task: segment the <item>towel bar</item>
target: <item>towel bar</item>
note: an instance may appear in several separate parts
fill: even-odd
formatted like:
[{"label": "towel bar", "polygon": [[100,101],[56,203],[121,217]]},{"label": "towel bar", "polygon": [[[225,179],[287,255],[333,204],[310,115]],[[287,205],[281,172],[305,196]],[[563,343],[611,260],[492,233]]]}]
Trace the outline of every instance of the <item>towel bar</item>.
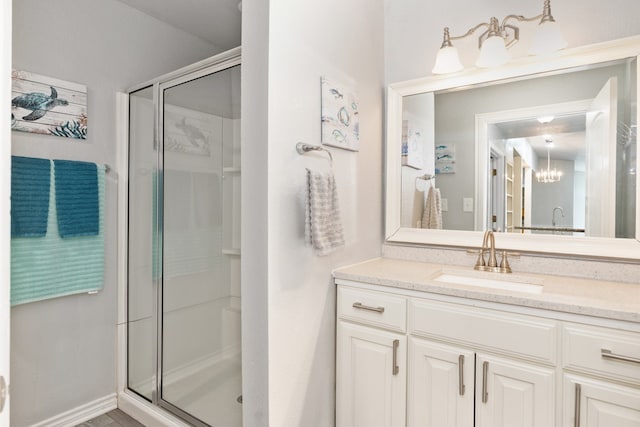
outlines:
[{"label": "towel bar", "polygon": [[306,144],[302,142],[298,142],[296,145],[296,151],[301,155],[311,151],[323,151],[327,153],[331,162],[331,164],[333,163],[333,159],[332,155],[330,151],[320,146],[318,146]]},{"label": "towel bar", "polygon": [[423,174],[425,175],[418,176],[417,175],[416,180],[418,179],[425,180],[430,180],[435,178],[435,176],[433,175],[427,174]]}]

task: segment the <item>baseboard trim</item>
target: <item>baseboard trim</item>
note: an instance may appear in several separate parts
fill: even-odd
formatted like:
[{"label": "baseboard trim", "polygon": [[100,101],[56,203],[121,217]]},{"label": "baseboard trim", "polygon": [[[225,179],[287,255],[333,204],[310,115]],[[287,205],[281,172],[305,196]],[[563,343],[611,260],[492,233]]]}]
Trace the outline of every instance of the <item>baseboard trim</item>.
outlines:
[{"label": "baseboard trim", "polygon": [[161,408],[152,404],[138,396],[128,391],[124,391],[118,394],[118,407],[124,412],[146,426],[167,427],[189,427],[189,425]]},{"label": "baseboard trim", "polygon": [[108,412],[118,407],[117,393],[114,393],[95,400],[35,424],[30,427],[72,427]]}]

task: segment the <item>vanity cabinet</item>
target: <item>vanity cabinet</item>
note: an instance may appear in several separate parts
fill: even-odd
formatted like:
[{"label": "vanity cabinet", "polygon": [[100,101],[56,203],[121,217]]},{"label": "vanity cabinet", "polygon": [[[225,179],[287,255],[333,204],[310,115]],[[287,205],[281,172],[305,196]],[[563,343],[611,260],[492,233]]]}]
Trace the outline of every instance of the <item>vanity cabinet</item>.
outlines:
[{"label": "vanity cabinet", "polygon": [[379,287],[348,281],[337,281],[337,387],[336,418],[338,427],[497,427],[551,427],[640,427],[640,366],[635,362],[640,356],[640,333],[561,320],[543,310],[530,310],[524,314],[489,304],[478,304],[474,301]]},{"label": "vanity cabinet", "polygon": [[339,357],[337,361],[337,374],[340,379],[336,388],[337,404],[337,426],[370,427],[392,427],[405,426],[406,361],[406,336],[343,321],[339,321],[337,329],[337,344]]},{"label": "vanity cabinet", "polygon": [[407,381],[408,390],[407,411],[407,426],[435,427],[453,427],[472,426],[474,418],[474,399],[475,353],[469,350],[413,337],[409,337],[408,368],[410,374]]},{"label": "vanity cabinet", "polygon": [[546,427],[554,425],[555,409],[555,374],[553,369],[519,361],[494,356],[477,354],[476,359],[476,426],[489,427],[499,426],[510,427]]},{"label": "vanity cabinet", "polygon": [[563,426],[568,427],[606,427],[611,426],[640,427],[640,336],[635,333],[588,325],[566,324],[563,329],[563,363],[564,373],[563,384],[564,408]]},{"label": "vanity cabinet", "polygon": [[527,425],[545,427],[553,425],[554,407],[554,370],[482,353],[477,353],[464,349],[419,339],[410,338],[408,392],[407,408],[408,414],[408,427],[451,427],[474,426],[474,409],[475,407],[475,426],[514,426]]},{"label": "vanity cabinet", "polygon": [[337,351],[336,368],[337,380],[336,397],[336,427],[396,427],[405,425],[406,380],[407,376],[406,361],[407,338],[406,334],[406,300],[402,298],[386,294],[349,288],[339,288],[338,293]]},{"label": "vanity cabinet", "polygon": [[410,333],[409,388],[407,406],[409,426],[457,427],[468,426],[520,426],[547,427],[554,424],[554,402],[555,373],[553,366],[556,356],[557,322],[525,316],[509,314],[439,301],[415,298],[409,298],[408,320]]}]

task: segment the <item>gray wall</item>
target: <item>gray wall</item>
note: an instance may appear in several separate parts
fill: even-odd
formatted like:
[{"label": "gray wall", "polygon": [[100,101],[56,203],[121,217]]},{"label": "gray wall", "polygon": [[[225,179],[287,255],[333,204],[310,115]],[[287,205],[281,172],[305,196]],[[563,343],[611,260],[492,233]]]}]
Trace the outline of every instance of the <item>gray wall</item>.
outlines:
[{"label": "gray wall", "polygon": [[[481,1],[465,0],[450,0],[443,2],[416,0],[385,0],[385,79],[387,83],[401,81],[430,75],[433,67],[436,54],[442,43],[443,28],[449,26],[452,36],[461,35],[473,26],[494,16],[500,19],[510,14],[521,14],[529,17],[539,15],[542,11],[543,0],[534,1],[486,0]],[[561,27],[570,48],[639,34],[638,17],[640,13],[640,3],[636,0],[617,0],[613,2],[605,2],[601,0],[557,0],[552,2],[552,14]],[[463,65],[472,67],[478,55],[476,36],[453,42],[459,51]],[[521,42],[508,50],[513,58],[527,56],[528,44],[537,22],[518,24],[521,30]]]},{"label": "gray wall", "polygon": [[[382,172],[383,0],[304,2],[273,0],[267,6],[263,0],[244,0],[243,5],[243,169],[243,340],[245,409],[244,426],[334,426],[335,382],[335,289],[330,272],[337,267],[380,255],[382,239]],[[326,76],[353,86],[360,96],[360,152],[352,152],[329,147],[333,155],[346,247],[324,257],[318,257],[304,242],[304,210],[305,168],[329,170],[326,153],[296,154],[295,143],[320,144],[320,76]]]},{"label": "gray wall", "polygon": [[115,392],[116,380],[117,251],[117,187],[119,171],[115,170],[116,156],[116,137],[115,94],[136,84],[218,53],[219,49],[113,0],[59,0],[55,2],[22,0],[13,2],[13,68],[84,84],[88,87],[89,138],[82,142],[68,139],[16,132],[12,132],[12,150],[14,155],[81,160],[110,164],[113,169],[106,182],[105,243],[105,289],[97,295],[76,295],[18,306],[12,309],[11,348],[12,401],[11,425],[26,426],[49,418]]},{"label": "gray wall", "polygon": [[[436,144],[454,144],[456,148],[456,173],[439,175],[437,180],[443,197],[448,199],[449,211],[443,214],[443,221],[446,229],[463,230],[474,230],[474,214],[462,211],[462,197],[474,197],[475,167],[475,114],[494,112],[534,106],[589,99],[595,97],[608,78],[615,74],[620,82],[626,81],[622,77],[627,69],[623,66],[612,66],[569,74],[559,75],[461,91],[436,94],[435,122]],[[622,93],[626,92],[626,88],[620,88]]]}]

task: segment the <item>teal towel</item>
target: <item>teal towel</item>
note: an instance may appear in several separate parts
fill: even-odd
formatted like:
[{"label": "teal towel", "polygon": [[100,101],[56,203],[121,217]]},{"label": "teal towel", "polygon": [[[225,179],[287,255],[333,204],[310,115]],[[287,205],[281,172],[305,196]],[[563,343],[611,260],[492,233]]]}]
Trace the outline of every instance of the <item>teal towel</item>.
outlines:
[{"label": "teal towel", "polygon": [[12,156],[11,173],[11,237],[44,237],[47,231],[47,220],[49,212],[50,180],[51,161],[46,159]]},{"label": "teal towel", "polygon": [[90,236],[97,235],[99,230],[98,217],[99,204],[98,199],[97,166],[93,163],[64,160],[54,160],[55,190],[59,233],[62,238],[81,236]]},{"label": "teal towel", "polygon": [[83,236],[70,239],[62,239],[59,235],[53,179],[51,179],[51,195],[49,203],[48,229],[45,237],[40,239],[26,238],[11,238],[11,304],[15,305],[62,296],[99,290],[103,288],[104,276],[104,223],[105,183],[104,166],[98,166],[99,233],[94,236]]}]

